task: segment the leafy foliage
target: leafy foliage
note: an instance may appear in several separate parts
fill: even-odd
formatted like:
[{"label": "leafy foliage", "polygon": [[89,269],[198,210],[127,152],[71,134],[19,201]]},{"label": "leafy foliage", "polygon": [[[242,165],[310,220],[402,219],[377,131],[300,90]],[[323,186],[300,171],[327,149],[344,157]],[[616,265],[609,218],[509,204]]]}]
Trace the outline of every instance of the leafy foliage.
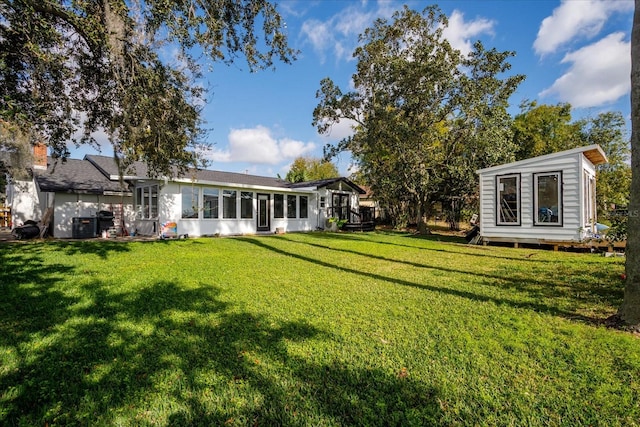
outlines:
[{"label": "leafy foliage", "polygon": [[[97,144],[91,133],[101,129],[107,133],[123,169],[133,160],[145,160],[153,173],[171,173],[174,166],[182,171],[197,160],[193,147],[203,142],[204,130],[200,115],[204,88],[197,82],[201,74],[198,58],[229,63],[241,56],[245,57],[250,70],[272,67],[276,58],[288,64],[296,55],[288,45],[283,23],[275,6],[264,0],[195,0],[183,2],[159,0],[103,0],[99,1],[1,0],[0,9],[0,118],[17,126],[33,140],[46,141],[55,156],[68,156],[67,142],[73,139],[76,144]],[[166,52],[174,48],[178,53],[174,57]],[[262,37],[256,30],[257,25],[262,25]],[[77,130],[82,130],[81,137],[74,140]]]},{"label": "leafy foliage", "polygon": [[509,97],[524,77],[517,75],[499,79],[511,68],[507,60],[513,53],[488,50],[478,41],[467,57],[452,48],[441,34],[449,21],[436,6],[429,6],[421,14],[406,8],[393,14],[392,22],[380,19],[360,37],[363,44],[354,51],[358,70],[353,76],[355,91],[344,93],[329,79],[322,80],[317,96],[320,100],[313,114],[313,123],[321,133],[328,132],[333,124],[346,118],[357,123],[354,135],[325,150],[328,157],[342,150],[350,150],[376,197],[393,211],[405,212],[411,209],[420,224],[434,202],[455,195],[475,193],[477,178],[474,173],[476,169],[512,159],[513,146],[510,136],[510,118],[506,111]]},{"label": "leafy foliage", "polygon": [[521,113],[514,118],[513,127],[514,142],[518,148],[515,159],[519,160],[593,144],[599,144],[609,159],[607,164],[597,166],[597,189],[598,217],[607,218],[612,206],[625,207],[629,204],[631,169],[629,163],[629,142],[624,118],[620,112],[603,112],[593,117],[572,121],[570,104],[545,105],[533,101],[522,103]]},{"label": "leafy foliage", "polygon": [[332,162],[317,158],[307,157],[298,157],[293,162],[290,169],[285,178],[288,181],[293,183],[318,180],[330,178],[336,178],[340,176],[336,167]]}]

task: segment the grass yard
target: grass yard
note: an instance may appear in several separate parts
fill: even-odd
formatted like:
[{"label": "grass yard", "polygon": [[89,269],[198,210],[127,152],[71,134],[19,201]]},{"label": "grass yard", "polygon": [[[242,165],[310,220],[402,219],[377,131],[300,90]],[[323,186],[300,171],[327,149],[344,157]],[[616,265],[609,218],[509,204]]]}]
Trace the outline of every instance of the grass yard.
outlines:
[{"label": "grass yard", "polygon": [[0,425],[52,426],[57,425],[255,425],[259,426],[424,425],[630,426],[640,424],[640,340],[634,335],[602,327],[599,322],[614,313],[622,298],[623,260],[595,255],[467,245],[397,234],[312,233],[271,236],[124,243],[103,241],[0,244]]}]

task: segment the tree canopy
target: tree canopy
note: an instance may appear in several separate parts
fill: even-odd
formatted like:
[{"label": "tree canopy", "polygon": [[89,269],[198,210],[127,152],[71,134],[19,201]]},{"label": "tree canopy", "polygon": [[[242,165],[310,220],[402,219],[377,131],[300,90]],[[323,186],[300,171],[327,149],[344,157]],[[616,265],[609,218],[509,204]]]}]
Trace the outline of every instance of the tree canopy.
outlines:
[{"label": "tree canopy", "polygon": [[357,70],[353,77],[354,90],[344,94],[329,78],[323,80],[317,95],[320,101],[313,114],[313,123],[321,133],[328,132],[332,125],[344,119],[350,119],[356,123],[353,135],[326,149],[327,156],[343,150],[350,151],[375,195],[393,211],[392,203],[406,205],[420,225],[434,202],[456,194],[464,188],[476,187],[475,169],[513,160],[514,147],[511,137],[511,119],[507,112],[508,100],[524,77],[520,75],[501,77],[511,68],[507,60],[513,53],[487,49],[478,41],[468,56],[453,48],[443,36],[443,30],[448,24],[447,17],[435,6],[426,7],[421,14],[405,7],[393,15],[391,22],[380,18],[360,36],[362,44],[354,53],[357,63]]},{"label": "tree canopy", "polygon": [[293,162],[290,169],[285,178],[288,181],[293,183],[309,181],[314,181],[323,179],[340,177],[339,172],[335,165],[331,162],[323,159],[310,157],[298,157]]},{"label": "tree canopy", "polygon": [[555,105],[539,104],[535,101],[527,101],[521,104],[521,113],[514,118],[513,127],[514,141],[517,147],[516,160],[524,159],[593,144],[599,144],[607,156],[608,163],[597,167],[598,171],[597,196],[599,217],[604,218],[612,205],[625,208],[629,202],[631,171],[629,163],[629,143],[625,120],[622,113],[612,111],[600,113],[593,117],[572,120],[572,106],[566,102]]},{"label": "tree canopy", "polygon": [[297,53],[289,47],[283,21],[274,4],[264,0],[200,0],[178,1],[156,0],[0,0],[0,119],[17,128],[32,141],[38,140],[46,142],[55,156],[68,156],[67,142],[97,144],[91,133],[100,130],[105,131],[123,168],[133,160],[144,160],[155,173],[170,173],[175,166],[183,170],[196,160],[196,146],[203,143],[204,128],[200,116],[204,88],[199,81],[202,65],[216,61],[228,63],[244,56],[250,70],[272,67],[276,59],[289,64]]}]

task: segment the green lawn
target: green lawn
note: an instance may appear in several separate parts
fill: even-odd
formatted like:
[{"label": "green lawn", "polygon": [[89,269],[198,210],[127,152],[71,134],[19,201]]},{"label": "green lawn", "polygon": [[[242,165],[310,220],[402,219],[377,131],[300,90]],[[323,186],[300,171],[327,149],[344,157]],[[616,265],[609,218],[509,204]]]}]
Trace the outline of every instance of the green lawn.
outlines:
[{"label": "green lawn", "polygon": [[346,425],[625,425],[640,424],[640,340],[633,334],[607,329],[599,324],[621,304],[623,260],[595,255],[466,245],[398,234],[311,233],[269,236],[125,243],[106,241],[0,244],[0,425],[286,425],[299,426]]}]

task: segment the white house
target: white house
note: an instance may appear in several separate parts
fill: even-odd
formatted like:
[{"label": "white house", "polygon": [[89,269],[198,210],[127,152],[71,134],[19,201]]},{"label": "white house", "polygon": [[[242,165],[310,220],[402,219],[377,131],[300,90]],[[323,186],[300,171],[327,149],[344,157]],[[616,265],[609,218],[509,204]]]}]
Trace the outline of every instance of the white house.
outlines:
[{"label": "white house", "polygon": [[183,177],[149,178],[145,164],[136,161],[131,173],[120,178],[116,164],[111,157],[88,155],[83,160],[69,159],[65,162],[49,162],[47,167],[34,168],[31,180],[11,182],[9,198],[15,226],[28,219],[40,220],[48,207],[52,212],[52,229],[54,237],[66,238],[98,235],[105,218],[114,218],[115,228],[121,233],[136,232],[143,235],[180,235],[199,236],[230,235],[317,230],[325,228],[329,216],[355,221],[359,207],[358,196],[365,191],[344,177],[296,184],[275,178],[209,170],[193,170]]},{"label": "white house", "polygon": [[478,170],[480,181],[480,235],[484,243],[499,242],[546,244],[558,245],[583,242],[596,232],[596,173],[595,166],[607,163],[606,155],[598,145],[591,145],[493,167]]}]

